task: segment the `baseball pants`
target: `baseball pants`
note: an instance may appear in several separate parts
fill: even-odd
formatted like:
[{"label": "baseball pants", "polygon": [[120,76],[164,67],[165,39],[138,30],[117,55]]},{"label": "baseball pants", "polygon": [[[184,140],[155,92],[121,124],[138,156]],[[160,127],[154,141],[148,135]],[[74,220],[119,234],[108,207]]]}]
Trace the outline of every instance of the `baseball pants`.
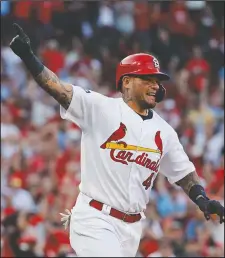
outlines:
[{"label": "baseball pants", "polygon": [[91,198],[81,193],[80,193],[77,199],[76,205],[73,208],[70,223],[70,243],[78,257],[135,257],[138,249],[142,231],[142,220],[134,223],[126,223],[107,214],[106,212],[97,210],[89,205]]}]

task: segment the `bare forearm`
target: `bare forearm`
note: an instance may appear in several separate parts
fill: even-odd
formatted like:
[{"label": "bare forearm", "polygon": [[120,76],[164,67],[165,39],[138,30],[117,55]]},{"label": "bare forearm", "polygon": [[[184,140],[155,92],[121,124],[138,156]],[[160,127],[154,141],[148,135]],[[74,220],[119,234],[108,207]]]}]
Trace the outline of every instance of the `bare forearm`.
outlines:
[{"label": "bare forearm", "polygon": [[190,173],[186,176],[180,180],[175,183],[182,188],[187,195],[189,195],[190,189],[195,185],[200,185],[200,181],[198,176],[196,172],[197,171],[192,171],[194,172]]},{"label": "bare forearm", "polygon": [[38,76],[34,77],[35,80],[41,88],[45,90],[48,93],[66,109],[68,109],[69,106],[72,99],[73,93],[72,85],[70,84],[64,83],[58,78],[56,74],[55,74],[46,67],[44,67],[44,69]]}]

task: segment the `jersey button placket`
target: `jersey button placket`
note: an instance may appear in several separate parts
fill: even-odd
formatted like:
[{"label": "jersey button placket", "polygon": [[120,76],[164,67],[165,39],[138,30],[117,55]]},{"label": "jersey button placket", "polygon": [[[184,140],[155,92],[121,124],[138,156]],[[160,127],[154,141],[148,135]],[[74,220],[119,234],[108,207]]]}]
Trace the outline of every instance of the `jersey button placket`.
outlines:
[{"label": "jersey button placket", "polygon": [[[139,141],[137,141],[137,148],[135,152],[134,153],[133,157],[135,160],[138,154],[138,146],[140,146],[141,140],[142,138],[143,124],[144,121],[143,121],[139,122],[139,124],[141,129],[140,132],[140,136],[138,137]],[[133,169],[134,171],[136,167],[136,163],[134,162],[132,162],[130,170],[129,181],[129,187],[130,188],[132,184],[131,185],[130,181],[132,181]],[[129,189],[129,199],[130,205],[131,203],[130,199],[131,200],[133,199],[132,195],[132,191]],[[135,176],[135,173],[134,174]]]}]

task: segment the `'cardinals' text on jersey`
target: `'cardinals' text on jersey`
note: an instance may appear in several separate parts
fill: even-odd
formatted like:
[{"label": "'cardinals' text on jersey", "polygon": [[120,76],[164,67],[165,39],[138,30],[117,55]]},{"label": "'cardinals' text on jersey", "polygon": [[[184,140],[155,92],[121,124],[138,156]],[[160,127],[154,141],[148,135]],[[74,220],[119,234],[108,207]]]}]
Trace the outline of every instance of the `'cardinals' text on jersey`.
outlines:
[{"label": "'cardinals' text on jersey", "polygon": [[170,183],[174,183],[195,170],[194,166],[189,160],[180,143],[176,133],[172,127],[166,122],[154,111],[152,119],[144,120],[136,113],[120,98],[110,98],[95,92],[86,93],[81,87],[74,86],[72,101],[67,111],[61,107],[61,114],[62,118],[67,119],[75,123],[82,129],[81,150],[81,178],[80,191],[90,197],[120,210],[128,212],[139,212],[144,210],[149,200],[149,192],[158,173],[161,173],[167,177]]}]

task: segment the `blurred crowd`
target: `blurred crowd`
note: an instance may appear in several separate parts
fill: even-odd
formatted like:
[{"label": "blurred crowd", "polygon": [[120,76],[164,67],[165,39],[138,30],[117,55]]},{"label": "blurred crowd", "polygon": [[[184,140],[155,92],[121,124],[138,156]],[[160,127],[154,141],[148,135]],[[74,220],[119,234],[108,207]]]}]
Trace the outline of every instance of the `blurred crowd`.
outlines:
[{"label": "blurred crowd", "polygon": [[[61,225],[59,212],[72,208],[79,192],[80,174],[80,130],[76,125],[61,119],[59,115],[59,106],[55,100],[38,87],[21,61],[9,48],[9,42],[15,35],[12,28],[13,21],[19,23],[31,39],[32,48],[46,66],[58,75],[62,80],[114,97],[121,96],[115,89],[115,73],[117,63],[127,55],[139,52],[151,53],[158,57],[163,71],[171,75],[171,80],[163,85],[167,88],[167,98],[156,107],[156,111],[175,129],[185,150],[194,164],[208,195],[224,204],[224,13],[224,2],[214,1],[113,1],[1,1],[1,167],[1,257],[17,257],[21,256],[70,257],[75,255],[69,244],[68,232]],[[224,229],[215,216],[207,222],[202,214],[179,187],[169,184],[165,178],[159,175],[155,182],[146,211],[147,219],[144,223],[144,230],[137,256],[142,257],[202,257],[224,257]]]}]

